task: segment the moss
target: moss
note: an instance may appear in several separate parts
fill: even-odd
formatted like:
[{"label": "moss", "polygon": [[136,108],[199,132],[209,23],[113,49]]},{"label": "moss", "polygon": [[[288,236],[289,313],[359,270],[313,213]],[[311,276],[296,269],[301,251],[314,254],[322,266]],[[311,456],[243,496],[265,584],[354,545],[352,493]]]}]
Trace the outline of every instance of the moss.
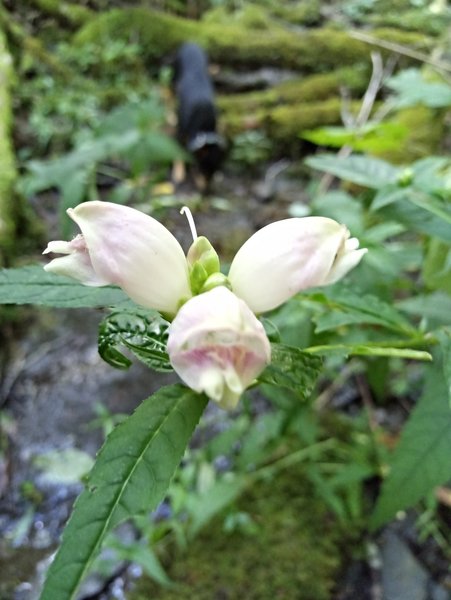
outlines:
[{"label": "moss", "polygon": [[433,14],[429,11],[416,9],[405,12],[401,15],[392,11],[382,14],[372,15],[367,21],[378,27],[384,26],[395,27],[409,31],[413,31],[425,33],[429,35],[436,36],[444,33],[451,23],[451,17],[450,13],[446,14]]},{"label": "moss", "polygon": [[206,12],[202,18],[202,23],[219,24],[230,23],[251,29],[264,30],[270,27],[271,21],[267,10],[261,6],[253,4],[246,4],[238,10],[232,12],[229,7],[225,5],[220,5]]},{"label": "moss", "polygon": [[8,12],[0,6],[0,25],[7,34],[9,38],[23,50],[25,54],[29,54],[36,62],[45,64],[51,70],[53,74],[65,80],[69,81],[74,78],[74,73],[67,66],[62,64],[53,54],[45,49],[41,41],[37,38],[28,34],[25,28],[20,25],[19,22],[11,18]]},{"label": "moss", "polygon": [[[270,137],[276,140],[280,140],[297,138],[302,130],[326,125],[341,124],[343,103],[341,98],[332,98],[321,102],[309,103],[301,104],[294,107],[280,107],[273,110],[267,117],[267,130]],[[350,103],[349,107],[351,111],[356,113],[360,107],[360,102],[356,101]]]},{"label": "moss", "polygon": [[307,0],[291,3],[276,3],[271,0],[257,0],[252,3],[246,4],[235,11],[231,10],[229,6],[221,5],[209,10],[203,15],[202,20],[205,23],[219,23],[223,24],[231,21],[242,26],[255,29],[264,29],[268,28],[274,18],[279,19],[292,24],[301,25],[312,25],[316,24],[321,20],[319,0]]},{"label": "moss", "polygon": [[407,10],[411,9],[414,4],[411,0],[376,0],[374,7],[374,12],[381,14],[388,12],[393,12],[395,11],[399,13]]},{"label": "moss", "polygon": [[[264,34],[231,27],[216,25],[201,31],[201,36],[212,58],[222,63],[251,66],[268,65],[289,68],[306,72],[324,72],[347,65],[367,64],[370,60],[371,46],[349,36],[346,32],[329,28],[312,29],[301,33],[296,33],[274,26]],[[423,49],[429,46],[427,38],[418,34],[387,29],[379,31],[374,31],[372,35],[408,46]]]},{"label": "moss", "polygon": [[288,3],[272,3],[271,13],[276,17],[282,19],[287,22],[298,25],[313,25],[318,24],[321,20],[321,4],[319,0],[305,0],[300,2]]},{"label": "moss", "polygon": [[14,245],[15,229],[15,208],[14,187],[17,175],[15,160],[10,135],[12,115],[11,108],[11,86],[13,74],[11,57],[7,49],[4,35],[0,31],[0,264],[5,264],[5,257],[10,254]]},{"label": "moss", "polygon": [[430,155],[440,154],[444,131],[444,111],[431,109],[424,106],[417,106],[408,108],[399,111],[396,116],[388,121],[406,127],[408,134],[401,147],[397,149],[382,151],[379,153],[373,153],[388,161],[399,164],[406,164]]},{"label": "moss", "polygon": [[339,94],[341,87],[345,87],[355,93],[363,93],[367,87],[369,75],[366,69],[348,68],[343,68],[330,73],[307,76],[286,81],[267,90],[223,96],[218,96],[218,105],[220,109],[226,112],[241,113],[246,112],[250,113],[259,109],[268,108],[282,104],[290,104],[323,100]]},{"label": "moss", "polygon": [[32,0],[33,4],[42,12],[55,17],[73,26],[79,26],[87,22],[91,18],[93,14],[91,10],[84,6],[60,0]]},{"label": "moss", "polygon": [[168,590],[160,589],[148,580],[143,579],[128,600],[147,600],[154,597],[163,600],[209,600],[213,598],[257,600],[270,600],[295,598],[299,600],[328,600],[340,565],[340,551],[338,547],[338,529],[322,503],[310,495],[311,486],[302,477],[298,469],[281,474],[273,481],[255,486],[252,491],[237,502],[237,509],[250,515],[257,528],[253,535],[236,533],[226,534],[223,529],[223,518],[218,518],[193,541],[184,555],[171,548],[164,558],[170,576],[178,586]]},{"label": "moss", "polygon": [[102,13],[92,19],[75,35],[74,40],[75,44],[94,44],[103,45],[112,39],[131,40],[141,45],[144,57],[148,60],[160,58],[171,52],[179,45],[187,40],[200,41],[196,32],[200,24],[196,22],[143,8],[124,9],[117,9]]},{"label": "moss", "polygon": [[[323,101],[309,102],[287,105],[266,109],[256,110],[252,113],[239,114],[231,113],[223,113],[221,117],[221,123],[227,136],[232,137],[238,133],[252,129],[262,129],[271,140],[282,145],[287,151],[287,144],[294,142],[299,142],[299,133],[304,130],[326,125],[337,125],[342,123],[341,113],[342,109],[342,98],[334,97]],[[356,114],[360,107],[360,101],[350,102],[350,109]]]},{"label": "moss", "polygon": [[[246,65],[247,68],[258,65],[273,66],[281,66],[311,72],[323,72],[336,67],[370,61],[370,46],[349,36],[346,32],[328,28],[321,28],[300,33],[289,31],[273,23],[263,36],[261,31],[249,29],[238,24],[200,22],[196,22],[143,8],[126,9],[110,11],[90,20],[75,36],[75,42],[79,44],[90,43],[103,44],[109,39],[133,40],[141,44],[145,60],[154,60],[171,52],[182,42],[188,39],[198,42],[206,48],[212,59],[224,64]],[[382,36],[398,43],[424,50],[430,47],[431,42],[424,36],[417,34],[395,30],[373,31],[375,37]]]}]

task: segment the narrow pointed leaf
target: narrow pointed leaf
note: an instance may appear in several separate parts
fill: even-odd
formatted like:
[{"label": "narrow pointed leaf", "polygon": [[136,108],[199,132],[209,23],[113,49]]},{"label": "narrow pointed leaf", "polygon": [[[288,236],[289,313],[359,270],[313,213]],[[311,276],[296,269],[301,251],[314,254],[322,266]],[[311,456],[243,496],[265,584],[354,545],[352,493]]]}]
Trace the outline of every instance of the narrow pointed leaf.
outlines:
[{"label": "narrow pointed leaf", "polygon": [[76,501],[72,516],[63,534],[62,544],[50,568],[40,600],[73,600],[80,584],[87,573],[106,535],[125,519],[154,509],[163,498],[172,476],[182,457],[194,429],[206,405],[206,398],[181,385],[174,385],[163,388],[142,403],[131,417],[116,427],[108,437],[89,476],[85,490]]},{"label": "narrow pointed leaf", "polygon": [[429,372],[423,394],[404,429],[394,454],[389,474],[383,484],[380,496],[370,522],[370,526],[374,529],[393,519],[398,511],[407,509],[415,504],[437,486],[446,483],[451,477],[451,411],[449,401],[449,388],[440,367],[436,364]]},{"label": "narrow pointed leaf", "polygon": [[372,295],[358,293],[343,286],[338,285],[333,288],[323,291],[304,294],[310,299],[328,309],[313,318],[316,324],[315,333],[321,333],[344,325],[357,324],[374,324],[405,335],[415,335],[416,331],[402,313],[389,304]]},{"label": "narrow pointed leaf", "polygon": [[432,356],[429,352],[407,348],[399,348],[388,345],[378,345],[370,344],[330,344],[322,346],[317,346],[309,347],[307,351],[314,354],[324,355],[335,354],[346,357],[354,355],[357,356],[373,356],[396,357],[406,359],[428,361],[432,361]]},{"label": "narrow pointed leaf", "polygon": [[312,168],[329,173],[342,179],[364,186],[377,189],[383,186],[395,183],[398,177],[402,172],[401,168],[395,167],[383,160],[371,157],[355,154],[343,158],[333,154],[318,154],[307,159],[305,163]]}]

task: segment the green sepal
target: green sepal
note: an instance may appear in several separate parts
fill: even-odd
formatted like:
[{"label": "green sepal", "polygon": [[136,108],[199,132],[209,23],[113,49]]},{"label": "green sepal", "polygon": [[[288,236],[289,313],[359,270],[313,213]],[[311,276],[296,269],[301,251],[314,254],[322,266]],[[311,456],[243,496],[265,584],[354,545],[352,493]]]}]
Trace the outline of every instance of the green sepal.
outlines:
[{"label": "green sepal", "polygon": [[190,271],[190,284],[191,290],[194,295],[198,294],[202,288],[208,277],[208,273],[204,267],[200,262],[196,262],[193,266]]},{"label": "green sepal", "polygon": [[203,293],[211,290],[217,287],[223,286],[228,288],[229,290],[233,290],[227,276],[219,272],[213,274],[208,277],[201,289],[199,293]]},{"label": "green sepal", "polygon": [[187,257],[188,263],[193,270],[196,265],[200,263],[208,275],[215,273],[220,271],[220,263],[218,255],[209,241],[206,237],[202,236],[195,239],[188,252]]}]

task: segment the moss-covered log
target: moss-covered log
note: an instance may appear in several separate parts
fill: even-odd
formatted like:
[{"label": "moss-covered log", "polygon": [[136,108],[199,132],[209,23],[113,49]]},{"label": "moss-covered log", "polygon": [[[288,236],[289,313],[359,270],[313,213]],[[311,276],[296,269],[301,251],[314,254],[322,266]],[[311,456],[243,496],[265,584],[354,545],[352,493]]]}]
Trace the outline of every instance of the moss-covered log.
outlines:
[{"label": "moss-covered log", "polygon": [[24,28],[0,5],[0,25],[11,40],[38,62],[45,64],[54,74],[66,80],[70,80],[74,75],[69,68],[61,63],[53,54],[47,51],[41,41],[37,38],[28,34]]},{"label": "moss-covered log", "polygon": [[201,19],[205,22],[216,22],[222,24],[232,21],[236,24],[253,29],[267,28],[270,23],[275,19],[290,24],[308,26],[316,25],[321,22],[321,4],[320,0],[301,0],[294,3],[278,2],[271,0],[254,0],[249,4],[242,4],[232,7],[229,5],[221,4],[207,11]]},{"label": "moss-covered log", "polygon": [[[342,99],[337,96],[323,101],[305,102],[258,110],[248,113],[237,114],[233,112],[222,112],[221,117],[221,124],[227,136],[232,137],[237,134],[252,129],[262,129],[273,141],[281,143],[288,143],[299,140],[299,135],[302,130],[328,125],[337,125],[341,124]],[[360,106],[360,102],[356,101],[350,104],[351,110],[357,112]]]},{"label": "moss-covered log", "polygon": [[78,27],[84,24],[93,16],[93,12],[85,6],[61,0],[31,0],[34,5],[44,14],[52,16],[66,24],[74,27]]},{"label": "moss-covered log", "polygon": [[[196,41],[206,48],[212,60],[222,64],[254,66],[276,66],[308,72],[324,72],[334,68],[360,63],[368,63],[370,59],[370,45],[352,38],[344,31],[327,28],[313,29],[296,33],[273,24],[263,31],[253,30],[234,24],[222,24],[206,22],[196,22],[143,8],[112,10],[91,20],[74,36],[77,44],[91,43],[103,44],[112,39],[131,40],[140,43],[145,58],[150,61],[158,59],[171,52],[182,42],[188,40]],[[431,47],[431,40],[425,36],[415,33],[384,29],[372,31],[373,35],[417,49],[426,50]]]},{"label": "moss-covered log", "polygon": [[15,229],[15,221],[14,217],[15,209],[14,187],[17,175],[15,161],[10,135],[12,114],[11,109],[11,86],[13,74],[12,60],[7,48],[4,34],[0,30],[0,267],[6,263],[6,258],[11,252],[14,245]]},{"label": "moss-covered log", "polygon": [[289,104],[321,101],[333,96],[338,97],[342,86],[356,94],[361,94],[366,90],[370,75],[366,68],[351,68],[347,67],[326,74],[311,75],[286,81],[265,90],[238,94],[233,94],[218,96],[217,100],[220,110],[237,115],[244,113],[251,113],[256,110],[266,109],[283,104]]},{"label": "moss-covered log", "polygon": [[[272,107],[262,107],[245,113],[228,109],[222,111],[220,121],[224,131],[228,138],[252,129],[262,130],[273,141],[275,146],[285,153],[289,154],[298,147],[302,131],[330,125],[342,125],[342,100],[338,96],[319,101],[303,102]],[[414,161],[426,155],[440,153],[443,134],[443,112],[420,106],[400,110],[390,121],[405,126],[407,134],[396,149],[385,149],[374,153],[387,160],[402,164]],[[349,109],[357,115],[361,106],[359,101],[350,102]]]},{"label": "moss-covered log", "polygon": [[386,26],[391,27],[393,26],[404,30],[422,32],[434,36],[444,34],[451,24],[451,17],[449,13],[443,14],[434,14],[427,10],[412,9],[401,14],[393,10],[383,14],[378,14],[372,15],[365,20],[377,27]]}]

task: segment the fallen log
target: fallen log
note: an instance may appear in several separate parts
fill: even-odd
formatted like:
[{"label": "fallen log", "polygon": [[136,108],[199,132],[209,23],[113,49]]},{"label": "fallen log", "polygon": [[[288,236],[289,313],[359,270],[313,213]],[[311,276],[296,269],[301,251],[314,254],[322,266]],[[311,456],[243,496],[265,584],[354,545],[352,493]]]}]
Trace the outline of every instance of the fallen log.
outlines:
[{"label": "fallen log", "polygon": [[[213,22],[194,21],[140,7],[136,8],[110,10],[93,18],[74,35],[74,43],[103,45],[112,39],[138,42],[142,49],[144,59],[150,62],[159,60],[173,51],[178,45],[187,40],[195,41],[205,47],[211,59],[223,65],[254,67],[264,65],[298,70],[305,73],[321,73],[347,65],[368,64],[370,60],[370,48],[365,42],[351,37],[347,32],[333,28],[308,29],[302,32],[292,31],[277,25],[271,25],[265,30],[251,30],[238,24],[220,24]],[[432,47],[432,40],[421,34],[390,29],[372,30],[372,36],[424,51]],[[413,59],[404,58],[406,62]],[[390,51],[381,51],[386,54]]]}]

